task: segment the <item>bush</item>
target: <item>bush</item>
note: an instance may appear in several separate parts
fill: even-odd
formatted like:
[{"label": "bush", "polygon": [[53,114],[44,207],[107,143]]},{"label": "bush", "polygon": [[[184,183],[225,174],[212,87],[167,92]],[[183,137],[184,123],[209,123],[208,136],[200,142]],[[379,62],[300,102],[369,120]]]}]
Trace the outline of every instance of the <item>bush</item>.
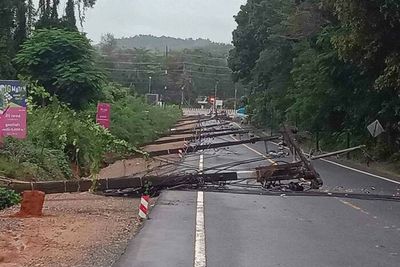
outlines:
[{"label": "bush", "polygon": [[140,98],[132,96],[127,96],[127,97],[119,100],[112,104],[112,114],[111,133],[112,133],[119,138],[124,140],[134,145],[138,145],[155,139],[168,129],[172,125],[174,124],[181,115],[181,111],[175,106],[170,106],[163,108],[156,106],[152,106],[147,104]]},{"label": "bush", "polygon": [[17,204],[21,201],[21,199],[20,195],[15,192],[15,191],[0,187],[0,210],[3,209],[10,207]]},{"label": "bush", "polygon": [[70,166],[66,156],[62,150],[52,149],[36,146],[29,140],[17,140],[10,138],[6,138],[2,148],[0,151],[0,172],[5,176],[11,178],[27,180],[50,180],[70,178],[72,175]]},{"label": "bush", "polygon": [[95,123],[93,116],[87,117],[82,114],[76,113],[67,106],[55,100],[49,106],[35,109],[29,116],[29,133],[28,138],[37,146],[64,152],[69,161],[79,167],[82,174],[87,175],[98,172],[104,155],[109,152],[113,152],[119,154],[123,154],[136,152],[135,148],[126,142],[115,137],[107,130]]}]

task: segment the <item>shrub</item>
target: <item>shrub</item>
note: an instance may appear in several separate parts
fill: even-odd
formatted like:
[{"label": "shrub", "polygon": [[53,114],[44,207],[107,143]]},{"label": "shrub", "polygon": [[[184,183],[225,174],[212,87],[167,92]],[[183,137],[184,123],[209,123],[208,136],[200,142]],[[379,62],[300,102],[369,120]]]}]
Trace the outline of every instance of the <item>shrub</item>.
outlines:
[{"label": "shrub", "polygon": [[50,180],[70,178],[72,175],[70,166],[66,156],[62,150],[52,149],[36,146],[29,140],[17,140],[10,138],[6,138],[2,148],[0,151],[0,172],[5,176],[11,178],[27,180]]},{"label": "shrub", "polygon": [[135,148],[126,142],[115,137],[107,130],[95,123],[94,118],[85,116],[72,110],[67,106],[53,99],[53,102],[47,107],[35,109],[29,116],[29,134],[28,138],[35,144],[40,147],[62,151],[64,152],[69,161],[77,165],[84,175],[95,173],[99,170],[103,156],[108,152],[112,152],[122,154],[136,152]]},{"label": "shrub", "polygon": [[15,191],[0,187],[0,210],[3,209],[10,207],[17,204],[21,201],[21,199],[20,195],[15,192]]}]

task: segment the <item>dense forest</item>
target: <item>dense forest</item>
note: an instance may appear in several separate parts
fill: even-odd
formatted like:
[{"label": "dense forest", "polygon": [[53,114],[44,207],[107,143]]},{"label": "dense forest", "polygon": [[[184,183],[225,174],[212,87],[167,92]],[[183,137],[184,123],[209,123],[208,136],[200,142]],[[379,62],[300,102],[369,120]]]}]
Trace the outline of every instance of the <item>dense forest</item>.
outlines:
[{"label": "dense forest", "polygon": [[207,39],[194,39],[190,38],[186,39],[164,36],[158,37],[150,35],[138,35],[133,37],[123,38],[119,38],[115,40],[118,48],[126,49],[130,49],[141,48],[156,51],[165,51],[165,47],[169,47],[171,51],[181,50],[188,49],[197,49],[202,48],[208,51],[222,54],[226,54],[232,47],[230,44],[218,43],[213,42]]},{"label": "dense forest", "polygon": [[[248,0],[235,18],[238,25],[233,34],[234,49],[230,51],[229,64],[234,73],[235,80],[244,83],[250,91],[249,111],[255,124],[277,129],[280,123],[286,121],[315,135],[322,136],[327,146],[331,143],[344,143],[350,134],[352,144],[368,143],[376,156],[400,161],[400,45],[400,2],[383,0],[371,1],[345,0]],[[366,127],[377,118],[383,126],[386,132],[376,140],[370,137]]]},{"label": "dense forest", "polygon": [[[134,88],[121,86],[107,76],[107,71],[99,65],[100,54],[87,38],[85,33],[78,32],[77,24],[84,20],[85,10],[95,5],[95,0],[68,0],[62,16],[58,14],[60,10],[60,0],[40,0],[37,10],[32,4],[32,0],[1,0],[0,5],[0,80],[9,80],[18,79],[27,87],[27,113],[28,133],[26,139],[16,139],[9,137],[1,137],[0,154],[0,176],[30,181],[35,180],[56,180],[76,178],[89,175],[95,179],[101,167],[119,158],[141,153],[135,146],[153,140],[171,126],[180,117],[181,113],[177,106],[158,107],[147,104]],[[111,127],[106,129],[96,123],[96,107],[98,102],[111,103]],[[0,90],[2,100],[8,92]]]}]

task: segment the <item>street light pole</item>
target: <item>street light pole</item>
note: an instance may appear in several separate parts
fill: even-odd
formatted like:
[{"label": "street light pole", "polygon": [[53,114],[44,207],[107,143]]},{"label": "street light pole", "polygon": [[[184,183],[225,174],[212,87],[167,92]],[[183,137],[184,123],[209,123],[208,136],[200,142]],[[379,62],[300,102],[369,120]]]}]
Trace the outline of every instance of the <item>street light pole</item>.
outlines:
[{"label": "street light pole", "polygon": [[149,76],[149,88],[147,89],[149,89],[148,93],[151,94],[151,88],[152,82],[152,78],[153,77]]},{"label": "street light pole", "polygon": [[215,87],[214,90],[214,109],[216,115],[217,113],[217,93],[219,82],[220,81],[216,81]]},{"label": "street light pole", "polygon": [[185,86],[182,86],[181,91],[181,105],[183,108],[184,100],[184,92]]}]

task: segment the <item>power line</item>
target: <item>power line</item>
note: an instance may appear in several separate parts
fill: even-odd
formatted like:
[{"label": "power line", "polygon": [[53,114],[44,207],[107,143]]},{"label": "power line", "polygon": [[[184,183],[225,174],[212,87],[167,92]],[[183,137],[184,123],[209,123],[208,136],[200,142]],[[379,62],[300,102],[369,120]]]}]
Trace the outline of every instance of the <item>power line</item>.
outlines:
[{"label": "power line", "polygon": [[181,71],[177,70],[169,70],[169,72],[182,72],[182,74],[187,73],[195,73],[207,75],[224,76],[231,76],[231,73],[227,74],[219,73],[215,73],[205,72],[189,70],[185,70],[185,73],[182,69]]},{"label": "power line", "polygon": [[227,60],[227,57],[216,57],[204,55],[188,54],[184,53],[186,54],[181,54],[184,56],[195,57],[202,58],[206,58],[218,60]]},{"label": "power line", "polygon": [[[163,73],[163,71],[161,70],[150,70],[136,69],[132,69],[116,68],[105,68],[103,69],[113,71],[130,72],[146,72],[151,73],[155,72],[154,73],[158,72]],[[165,74],[165,71],[164,72]]]},{"label": "power line", "polygon": [[[184,56],[201,58],[213,60],[222,60],[226,61],[227,59],[227,57],[218,57],[207,55],[185,54],[187,53],[182,54],[176,53],[170,51],[170,54],[172,54],[176,56]],[[122,56],[131,56],[135,57],[139,55],[142,56],[147,56],[139,52],[128,53],[124,52],[116,52],[118,53],[106,54],[98,54],[102,57]],[[152,54],[148,56],[159,57],[165,57],[165,53],[161,54],[150,53]]]},{"label": "power line", "polygon": [[[100,63],[111,63],[116,64],[135,65],[151,65],[162,66],[166,64],[162,63],[146,62],[131,62],[113,61],[100,61]],[[174,62],[174,64],[184,64],[188,65],[199,66],[209,68],[215,68],[231,70],[229,67],[223,66],[213,65],[207,64],[203,64],[187,62]]]},{"label": "power line", "polygon": [[118,64],[135,65],[159,65],[159,66],[163,65],[162,63],[146,62],[138,62],[140,63],[132,62],[128,62],[112,61],[101,61],[98,63],[109,63]]},{"label": "power line", "polygon": [[228,67],[215,65],[202,64],[187,62],[183,62],[181,63],[190,65],[199,66],[203,66],[201,67],[205,66],[204,67],[214,68],[227,69],[232,70]]}]

